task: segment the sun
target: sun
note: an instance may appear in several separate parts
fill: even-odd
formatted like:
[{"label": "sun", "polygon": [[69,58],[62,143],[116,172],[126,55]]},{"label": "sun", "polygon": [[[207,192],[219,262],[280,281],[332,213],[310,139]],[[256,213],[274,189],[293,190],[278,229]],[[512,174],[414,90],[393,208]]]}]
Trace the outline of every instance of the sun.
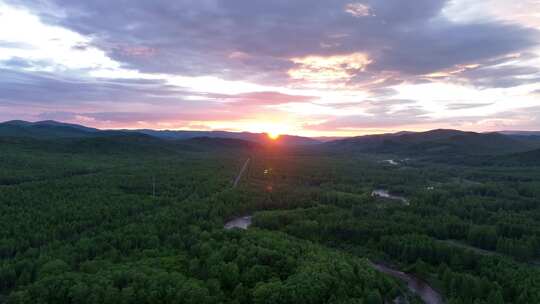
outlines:
[{"label": "sun", "polygon": [[273,140],[277,140],[280,136],[280,134],[276,132],[267,132],[267,135],[269,139]]}]

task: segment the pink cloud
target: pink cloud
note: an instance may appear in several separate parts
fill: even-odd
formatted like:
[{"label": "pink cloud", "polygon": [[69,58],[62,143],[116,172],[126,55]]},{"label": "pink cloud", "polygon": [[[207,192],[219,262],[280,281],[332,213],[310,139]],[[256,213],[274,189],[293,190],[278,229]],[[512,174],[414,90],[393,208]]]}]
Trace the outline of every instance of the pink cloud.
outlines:
[{"label": "pink cloud", "polygon": [[298,102],[308,102],[316,99],[316,97],[312,96],[293,95],[285,94],[277,92],[269,92],[253,92],[234,95],[227,97],[226,99],[235,103],[235,104],[256,105],[273,105],[289,103]]}]

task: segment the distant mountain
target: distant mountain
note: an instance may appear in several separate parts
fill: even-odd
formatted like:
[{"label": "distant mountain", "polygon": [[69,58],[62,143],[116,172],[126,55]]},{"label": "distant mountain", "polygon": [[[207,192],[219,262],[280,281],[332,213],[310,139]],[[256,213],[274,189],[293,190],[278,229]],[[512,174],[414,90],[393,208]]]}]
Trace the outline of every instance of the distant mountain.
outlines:
[{"label": "distant mountain", "polygon": [[91,132],[96,132],[100,131],[99,129],[88,127],[82,125],[67,123],[60,122],[52,120],[47,120],[35,122],[30,122],[19,120],[11,120],[13,121],[8,121],[1,124],[8,125],[16,126],[31,127],[29,126],[36,127],[68,127],[84,131]]},{"label": "distant mountain", "polygon": [[311,138],[320,142],[327,142],[339,140],[347,138],[348,137],[338,136],[322,136],[320,137],[311,137]]},{"label": "distant mountain", "polygon": [[48,121],[31,122],[15,120],[0,123],[0,137],[25,137],[39,139],[86,138],[107,137],[101,141],[88,141],[97,144],[122,137],[127,146],[131,145],[133,140],[138,138],[145,142],[152,138],[170,141],[182,141],[184,145],[200,147],[218,146],[229,147],[235,146],[247,148],[253,148],[250,143],[261,144],[271,144],[275,146],[293,146],[314,147],[319,147],[324,150],[332,152],[355,152],[417,155],[429,157],[454,158],[464,155],[498,155],[525,152],[540,148],[540,136],[535,136],[536,132],[506,131],[513,134],[463,132],[458,130],[440,129],[423,132],[402,132],[396,133],[353,137],[324,142],[311,138],[288,135],[282,135],[276,140],[271,140],[265,133],[214,131],[151,130],[147,129],[135,130],[101,130],[80,125],[47,120]]},{"label": "distant mountain", "polygon": [[49,121],[29,122],[18,120],[12,120],[0,124],[0,136],[9,137],[27,137],[43,139],[54,138],[70,138],[94,136],[99,130],[78,125],[62,123],[54,121]]},{"label": "distant mountain", "polygon": [[535,150],[518,153],[508,155],[500,156],[494,159],[494,163],[512,165],[526,165],[530,166],[531,165],[540,166],[540,149],[535,149]]},{"label": "distant mountain", "polygon": [[186,139],[179,142],[185,145],[189,145],[196,148],[232,148],[237,148],[254,149],[262,147],[260,144],[254,142],[241,139],[227,138],[205,137],[196,137],[194,138]]},{"label": "distant mountain", "polygon": [[10,120],[12,121],[7,121],[2,123],[3,125],[18,126],[26,126],[31,125],[34,123],[21,120]]},{"label": "distant mountain", "polygon": [[438,129],[425,132],[403,132],[390,134],[372,135],[349,138],[335,141],[323,144],[327,149],[349,151],[400,154],[445,157],[453,157],[463,155],[493,155],[528,151],[540,146],[540,144],[532,143],[528,141],[516,139],[510,136],[497,133],[485,133],[465,132],[456,130]]},{"label": "distant mountain", "polygon": [[528,142],[533,145],[539,145],[540,143],[540,131],[500,131],[502,132],[497,132],[497,133],[512,137],[513,138],[517,140],[522,141]]},{"label": "distant mountain", "polygon": [[[262,133],[238,132],[216,131],[200,131],[168,130],[157,130],[141,129],[139,130],[122,130],[126,132],[137,132],[165,139],[187,139],[203,137],[212,138],[224,138],[245,140],[257,143],[263,143],[274,142],[270,140],[266,134]],[[275,142],[276,143],[284,145],[310,145],[320,143],[320,142],[312,138],[289,135],[281,135]]]},{"label": "distant mountain", "polygon": [[103,131],[101,135],[84,137],[39,138],[33,137],[4,137],[0,136],[0,147],[7,146],[36,150],[63,153],[100,154],[121,154],[132,155],[139,154],[143,157],[159,154],[164,154],[169,155],[177,153],[194,152],[218,152],[222,151],[226,153],[231,150],[242,151],[249,151],[262,148],[262,146],[256,143],[237,139],[217,138],[209,138],[201,137],[183,140],[167,140],[140,133],[118,133]]},{"label": "distant mountain", "polygon": [[506,135],[510,135],[527,136],[540,136],[540,131],[498,131],[497,133],[503,134]]},{"label": "distant mountain", "polygon": [[110,136],[132,134],[143,134],[162,139],[175,140],[184,140],[198,138],[211,138],[234,139],[262,144],[269,143],[281,145],[311,145],[319,143],[317,140],[306,137],[287,135],[283,135],[274,141],[269,139],[267,135],[263,133],[237,132],[215,131],[193,131],[159,130],[142,129],[138,130],[101,130],[80,125],[59,122],[50,120],[46,121],[32,122],[18,120],[14,120],[0,123],[0,136],[7,137],[28,137],[40,139],[67,138],[90,137]]}]

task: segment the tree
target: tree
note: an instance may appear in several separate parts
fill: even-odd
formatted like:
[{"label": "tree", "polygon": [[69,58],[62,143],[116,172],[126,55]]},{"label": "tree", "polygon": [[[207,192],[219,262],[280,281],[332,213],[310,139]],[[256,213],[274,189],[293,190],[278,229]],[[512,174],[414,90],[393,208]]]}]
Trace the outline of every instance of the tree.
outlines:
[{"label": "tree", "polygon": [[505,303],[501,292],[500,289],[496,289],[498,290],[493,290],[489,295],[487,299],[487,302],[490,304],[503,304]]},{"label": "tree", "polygon": [[371,290],[366,297],[366,299],[365,303],[368,304],[382,304],[383,302],[382,298],[378,290]]},{"label": "tree", "polygon": [[70,270],[70,268],[68,264],[62,260],[60,259],[56,259],[50,261],[46,263],[40,268],[39,272],[39,276],[42,277],[46,277],[48,276],[61,274]]},{"label": "tree", "polygon": [[285,289],[281,281],[277,280],[272,282],[264,283],[258,283],[253,292],[253,304],[284,304]]}]

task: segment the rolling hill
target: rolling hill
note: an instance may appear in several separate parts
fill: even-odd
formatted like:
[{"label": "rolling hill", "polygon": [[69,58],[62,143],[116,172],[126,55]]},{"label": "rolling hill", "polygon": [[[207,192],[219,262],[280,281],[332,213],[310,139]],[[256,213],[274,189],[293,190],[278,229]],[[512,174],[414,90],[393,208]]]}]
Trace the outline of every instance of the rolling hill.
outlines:
[{"label": "rolling hill", "polygon": [[409,155],[422,155],[434,157],[453,157],[459,155],[496,155],[529,151],[538,147],[540,147],[540,143],[522,140],[498,133],[485,133],[465,132],[456,130],[438,129],[425,132],[403,132],[391,134],[372,135],[349,138],[330,142],[323,145],[326,150],[356,152],[400,154]]},{"label": "rolling hill", "polygon": [[500,131],[496,133],[498,133],[506,135],[523,136],[540,136],[540,131]]},{"label": "rolling hill", "polygon": [[[51,121],[30,122],[18,120],[9,121],[0,124],[0,136],[5,137],[28,137],[40,139],[69,138],[92,137],[111,136],[133,134],[143,134],[157,138],[168,140],[185,140],[197,138],[211,138],[234,139],[262,144],[269,143],[268,135],[261,133],[239,132],[215,131],[195,131],[173,130],[152,130],[148,129],[126,130],[101,130],[80,125]],[[311,145],[319,143],[317,140],[306,137],[287,135],[283,135],[273,143],[287,146],[292,145]]]},{"label": "rolling hill", "polygon": [[517,153],[512,154],[508,155],[499,156],[494,159],[494,163],[506,165],[515,165],[540,166],[540,149],[535,149],[535,150]]},{"label": "rolling hill", "polygon": [[16,120],[0,123],[0,136],[7,137],[28,137],[41,139],[62,138],[67,138],[82,137],[95,136],[99,131],[99,130],[77,125],[60,123],[55,121],[51,121],[29,122]]},{"label": "rolling hill", "polygon": [[[194,150],[212,148],[256,148],[260,145],[287,146],[296,146],[303,147],[309,151],[316,150],[334,153],[382,153],[434,159],[460,160],[469,157],[508,155],[522,153],[540,148],[540,139],[530,134],[477,133],[446,129],[440,129],[423,132],[403,132],[353,137],[324,142],[302,136],[283,135],[276,141],[271,141],[265,133],[214,131],[154,130],[145,129],[135,130],[101,130],[80,125],[51,121],[31,122],[16,120],[0,123],[0,137],[32,138],[41,140],[62,139],[67,140],[74,149],[78,149],[75,145],[92,149],[103,149],[111,145],[122,149],[136,146],[140,148],[155,146],[158,142],[164,147],[175,149],[181,147]],[[530,156],[513,156],[513,159],[529,159]]]},{"label": "rolling hill", "polygon": [[[267,135],[263,133],[239,132],[215,131],[196,131],[174,130],[157,130],[141,129],[139,130],[122,130],[125,132],[135,132],[145,134],[164,139],[180,139],[180,140],[204,137],[211,138],[221,138],[236,139],[254,142],[257,143],[267,143],[269,140]],[[312,138],[289,135],[281,135],[277,142],[283,145],[310,145],[319,143],[320,142]]]}]

